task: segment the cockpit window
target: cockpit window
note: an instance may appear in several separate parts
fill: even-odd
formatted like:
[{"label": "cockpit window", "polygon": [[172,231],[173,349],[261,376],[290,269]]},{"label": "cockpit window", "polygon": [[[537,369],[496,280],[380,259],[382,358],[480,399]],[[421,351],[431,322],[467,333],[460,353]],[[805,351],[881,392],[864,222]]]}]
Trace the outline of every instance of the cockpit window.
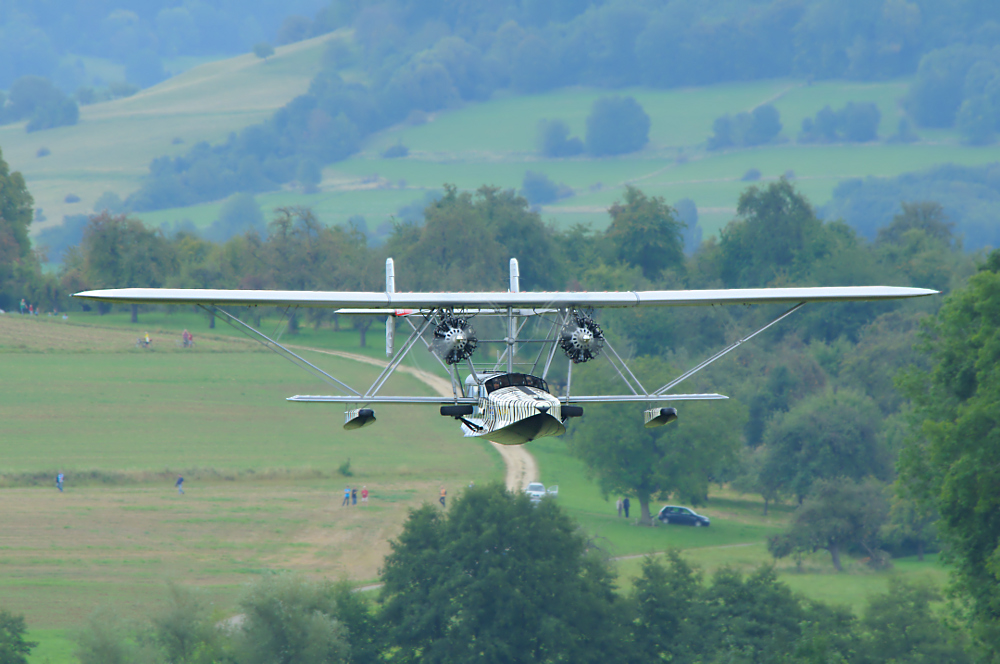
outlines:
[{"label": "cockpit window", "polygon": [[542,379],[535,376],[524,374],[503,374],[488,379],[485,384],[488,393],[505,387],[516,386],[524,386],[537,388],[548,392],[548,384]]}]

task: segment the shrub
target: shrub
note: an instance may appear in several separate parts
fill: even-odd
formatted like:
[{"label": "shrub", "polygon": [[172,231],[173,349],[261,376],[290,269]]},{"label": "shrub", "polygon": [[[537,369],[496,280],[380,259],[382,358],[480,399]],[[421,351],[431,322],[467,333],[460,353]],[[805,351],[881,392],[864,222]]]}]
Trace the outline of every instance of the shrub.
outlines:
[{"label": "shrub", "polygon": [[569,129],[565,121],[544,119],[539,121],[537,128],[536,141],[537,148],[542,155],[548,157],[567,157],[581,154],[584,150],[584,143],[578,138],[569,136]]},{"label": "shrub", "polygon": [[408,148],[400,142],[385,149],[381,154],[383,158],[400,158],[408,156],[409,152]]},{"label": "shrub", "polygon": [[351,469],[351,462],[349,458],[339,465],[338,471],[342,476],[346,477],[350,477],[354,475],[353,471]]},{"label": "shrub", "polygon": [[876,104],[870,102],[862,103],[850,102],[841,109],[836,111],[827,106],[820,110],[814,118],[807,118],[803,120],[799,141],[804,143],[819,142],[865,142],[877,139],[877,130],[881,118],[881,114]]},{"label": "shrub", "polygon": [[255,56],[261,59],[265,59],[275,54],[274,46],[266,42],[261,42],[254,45],[252,50]]},{"label": "shrub", "polygon": [[782,127],[777,109],[773,105],[767,104],[758,107],[750,113],[742,112],[734,116],[727,114],[719,117],[713,123],[713,135],[709,138],[708,145],[709,150],[723,149],[729,147],[746,147],[769,143],[776,139]]},{"label": "shrub", "polygon": [[752,167],[745,172],[741,179],[743,181],[758,181],[761,177],[761,172],[758,168]]},{"label": "shrub", "polygon": [[613,96],[596,100],[586,121],[586,147],[588,152],[595,156],[606,156],[624,154],[634,152],[642,148],[647,144],[651,120],[638,102],[632,97],[623,97]]},{"label": "shrub", "polygon": [[560,186],[551,180],[548,176],[543,173],[538,173],[531,171],[526,171],[522,184],[521,195],[533,205],[539,205],[552,202],[560,198]]}]

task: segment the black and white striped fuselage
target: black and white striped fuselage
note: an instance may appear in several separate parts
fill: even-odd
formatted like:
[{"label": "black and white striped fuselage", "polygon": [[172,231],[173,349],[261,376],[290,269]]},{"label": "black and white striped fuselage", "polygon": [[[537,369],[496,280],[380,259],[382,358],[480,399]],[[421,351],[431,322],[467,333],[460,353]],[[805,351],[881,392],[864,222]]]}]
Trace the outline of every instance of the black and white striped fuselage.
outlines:
[{"label": "black and white striped fuselage", "polygon": [[494,442],[506,445],[519,445],[542,437],[560,435],[565,432],[560,403],[556,397],[541,388],[524,385],[512,385],[494,390],[480,397],[473,416],[463,420],[462,429],[466,436],[485,437]]}]

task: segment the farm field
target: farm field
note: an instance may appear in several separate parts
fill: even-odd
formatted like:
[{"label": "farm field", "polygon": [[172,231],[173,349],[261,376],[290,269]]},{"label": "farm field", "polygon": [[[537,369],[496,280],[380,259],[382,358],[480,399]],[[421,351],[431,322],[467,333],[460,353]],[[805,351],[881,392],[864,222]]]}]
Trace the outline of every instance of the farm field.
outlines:
[{"label": "farm field", "polygon": [[[178,311],[173,313],[142,312],[138,326],[127,323],[127,314],[73,315],[68,320],[0,315],[0,358],[4,367],[0,390],[0,593],[8,606],[26,614],[33,638],[41,642],[31,662],[72,662],[72,635],[96,606],[113,603],[122,614],[141,616],[165,597],[167,581],[203,587],[224,612],[244,584],[261,574],[292,570],[315,576],[346,577],[360,585],[372,582],[410,507],[434,500],[441,484],[455,497],[470,480],[479,484],[503,478],[502,461],[485,443],[464,439],[436,410],[407,407],[379,409],[379,424],[360,432],[342,432],[340,409],[283,401],[290,393],[316,393],[317,380],[280,359],[230,335],[226,325],[207,332],[205,317]],[[747,570],[772,562],[764,541],[786,523],[792,508],[778,505],[764,518],[758,498],[714,488],[708,504],[697,509],[713,518],[712,528],[639,527],[619,517],[560,438],[530,443],[546,485],[560,485],[559,500],[597,546],[616,559],[623,591],[629,588],[644,555],[676,548],[708,573],[725,564]],[[882,590],[892,574],[942,584],[946,571],[932,556],[924,563],[902,560],[889,572],[872,573],[858,561],[847,561],[848,573],[834,574],[825,555],[806,558],[800,572],[790,560],[777,563],[781,579],[808,596],[861,608],[867,595]],[[154,353],[133,348],[138,328],[178,335],[183,326],[195,331],[197,347],[189,351],[166,342]],[[357,333],[301,327],[302,345],[356,351]],[[376,367],[310,352],[308,358],[353,383],[371,380]],[[369,507],[339,507],[344,483],[367,486],[373,493]],[[397,375],[391,391],[430,392],[410,375]],[[67,473],[65,494],[51,486],[58,469]],[[177,473],[185,475],[186,495],[180,496],[172,486]],[[378,333],[372,328],[372,357],[383,354]],[[336,469],[349,458],[354,475],[346,480]]]},{"label": "farm field", "polygon": [[[607,91],[575,88],[537,95],[503,97],[431,115],[425,125],[392,127],[370,138],[359,155],[327,167],[318,193],[306,194],[291,190],[259,195],[257,199],[264,211],[287,205],[309,205],[326,223],[341,224],[354,215],[362,215],[373,232],[402,206],[421,200],[427,192],[439,191],[444,182],[471,191],[485,184],[518,189],[527,170],[540,172],[572,189],[573,195],[541,208],[543,218],[559,226],[582,222],[601,229],[608,224],[607,207],[621,196],[625,185],[632,184],[671,203],[687,196],[697,203],[703,232],[715,233],[734,216],[739,194],[751,183],[741,179],[750,168],[758,169],[764,182],[791,171],[798,186],[816,206],[827,202],[841,179],[871,175],[892,176],[942,163],[980,164],[997,160],[996,150],[961,145],[955,132],[941,130],[921,131],[921,140],[912,144],[869,143],[865,144],[801,145],[794,142],[802,122],[828,104],[838,109],[849,101],[877,103],[881,111],[880,138],[885,139],[895,132],[901,114],[897,103],[907,90],[907,82],[869,83],[834,81],[808,85],[798,80],[778,80],[671,90],[627,89],[618,93],[635,96],[652,118],[649,146],[638,153],[605,159],[580,158],[544,159],[534,151],[536,123],[543,118],[565,119],[573,135],[583,136],[591,103]],[[768,146],[712,152],[704,148],[715,118],[725,113],[739,113],[770,101],[779,109],[784,127],[779,142]],[[186,219],[203,228],[216,218],[221,202],[144,214],[148,221],[158,224]],[[380,152],[399,142],[411,149],[406,158],[385,159]]]},{"label": "farm field", "polygon": [[[26,134],[24,121],[0,127],[0,147],[11,169],[23,172],[37,207],[42,208],[47,221],[33,224],[35,231],[61,222],[63,215],[89,213],[102,193],[112,190],[123,198],[137,188],[152,159],[162,156],[179,156],[201,141],[220,142],[232,132],[263,120],[294,97],[306,91],[319,66],[324,44],[343,35],[335,33],[277,48],[275,55],[264,61],[251,54],[205,63],[127,98],[81,107],[79,124]],[[75,193],[81,201],[67,204],[65,196]],[[52,154],[39,158],[35,153],[45,146]]]}]

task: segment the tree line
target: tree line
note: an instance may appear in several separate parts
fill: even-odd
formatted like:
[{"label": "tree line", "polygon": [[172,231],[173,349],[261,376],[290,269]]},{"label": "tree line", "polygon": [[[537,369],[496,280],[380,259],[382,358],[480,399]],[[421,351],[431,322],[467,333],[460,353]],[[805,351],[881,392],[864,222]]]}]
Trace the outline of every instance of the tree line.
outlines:
[{"label": "tree line", "polygon": [[[966,664],[977,653],[962,632],[953,630],[932,606],[941,597],[928,587],[892,581],[887,593],[872,595],[859,618],[846,609],[808,600],[792,592],[767,565],[746,574],[725,566],[707,577],[677,552],[646,559],[629,592],[616,591],[612,562],[551,499],[534,506],[525,495],[514,495],[498,484],[466,490],[446,513],[430,505],[412,510],[380,574],[381,587],[373,601],[348,586],[282,572],[246,585],[235,607],[212,606],[201,591],[170,585],[163,607],[151,615],[126,620],[110,606],[97,610],[77,636],[76,656],[82,664],[152,663],[313,664],[395,662],[651,662],[844,663],[923,662]],[[24,621],[8,613],[9,632],[3,633],[5,613],[0,611],[0,653],[8,642],[13,656],[5,661],[23,663],[33,644],[24,640]]]}]

